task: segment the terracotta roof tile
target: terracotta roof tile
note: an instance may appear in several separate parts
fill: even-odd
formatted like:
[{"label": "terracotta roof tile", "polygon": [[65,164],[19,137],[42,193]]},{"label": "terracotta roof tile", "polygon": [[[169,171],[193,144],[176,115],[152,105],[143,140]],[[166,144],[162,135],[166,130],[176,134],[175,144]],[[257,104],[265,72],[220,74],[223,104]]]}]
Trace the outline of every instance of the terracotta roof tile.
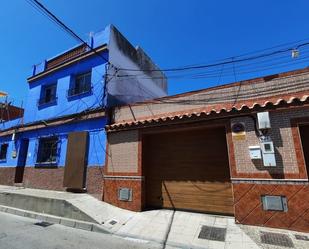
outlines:
[{"label": "terracotta roof tile", "polygon": [[294,96],[288,96],[277,98],[272,98],[265,101],[253,100],[248,100],[247,102],[240,105],[232,105],[231,104],[229,108],[229,103],[225,104],[219,104],[216,106],[206,106],[202,109],[183,112],[178,112],[169,114],[157,115],[152,117],[136,120],[132,120],[121,122],[106,126],[106,130],[110,131],[124,128],[142,125],[146,125],[155,123],[159,123],[176,120],[181,120],[185,118],[190,118],[207,116],[215,114],[229,113],[233,111],[242,111],[246,109],[251,110],[257,108],[261,108],[274,106],[278,106],[283,104],[287,104],[289,105],[295,102],[301,102],[303,103],[309,101],[309,95],[303,95],[300,93],[295,93]]}]

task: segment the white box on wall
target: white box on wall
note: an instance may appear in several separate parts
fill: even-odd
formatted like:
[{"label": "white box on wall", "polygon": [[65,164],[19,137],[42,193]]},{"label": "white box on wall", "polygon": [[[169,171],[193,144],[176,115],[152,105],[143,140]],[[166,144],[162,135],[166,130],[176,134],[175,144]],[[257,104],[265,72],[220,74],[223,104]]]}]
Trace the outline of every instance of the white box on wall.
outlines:
[{"label": "white box on wall", "polygon": [[276,166],[275,154],[273,142],[272,141],[268,141],[266,142],[262,142],[261,145],[262,146],[263,162],[264,166]]},{"label": "white box on wall", "polygon": [[259,112],[258,114],[257,112],[258,125],[258,129],[262,130],[265,129],[270,129],[271,127],[269,115],[269,112]]},{"label": "white box on wall", "polygon": [[261,150],[260,146],[249,146],[249,152],[251,160],[253,160],[262,159],[261,154]]}]

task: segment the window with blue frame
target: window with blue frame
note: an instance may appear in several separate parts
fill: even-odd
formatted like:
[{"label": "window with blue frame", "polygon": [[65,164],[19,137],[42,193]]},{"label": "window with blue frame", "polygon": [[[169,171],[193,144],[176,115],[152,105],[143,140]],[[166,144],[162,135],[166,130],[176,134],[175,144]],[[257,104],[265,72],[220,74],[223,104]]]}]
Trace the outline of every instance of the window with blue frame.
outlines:
[{"label": "window with blue frame", "polygon": [[5,161],[7,157],[8,144],[6,142],[5,144],[1,144],[0,149],[0,161]]},{"label": "window with blue frame", "polygon": [[56,102],[56,93],[57,85],[56,83],[54,84],[46,85],[42,86],[41,91],[41,95],[39,100],[38,103],[39,106],[47,104],[52,104]]},{"label": "window with blue frame", "polygon": [[88,71],[88,72],[77,75],[76,75],[73,83],[69,89],[68,92],[68,97],[71,97],[77,95],[88,93],[92,92],[91,91],[92,86],[91,81],[91,71]]},{"label": "window with blue frame", "polygon": [[52,136],[54,137],[48,137],[40,138],[39,141],[37,155],[37,159],[36,163],[39,165],[54,165],[57,163],[58,149],[58,137]]}]

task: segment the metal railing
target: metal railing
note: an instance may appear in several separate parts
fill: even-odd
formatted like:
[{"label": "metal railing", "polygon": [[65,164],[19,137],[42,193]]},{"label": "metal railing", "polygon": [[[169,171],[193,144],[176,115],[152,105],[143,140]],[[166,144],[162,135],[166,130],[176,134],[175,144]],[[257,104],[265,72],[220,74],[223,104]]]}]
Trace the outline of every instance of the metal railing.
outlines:
[{"label": "metal railing", "polygon": [[57,97],[55,96],[51,96],[51,97],[47,99],[45,98],[40,98],[38,101],[37,105],[40,106],[48,104],[51,104],[56,103],[57,99]]},{"label": "metal railing", "polygon": [[92,91],[92,87],[91,84],[86,84],[81,87],[77,87],[79,88],[75,87],[69,88],[67,94],[68,97],[76,96],[81,94],[90,93]]}]

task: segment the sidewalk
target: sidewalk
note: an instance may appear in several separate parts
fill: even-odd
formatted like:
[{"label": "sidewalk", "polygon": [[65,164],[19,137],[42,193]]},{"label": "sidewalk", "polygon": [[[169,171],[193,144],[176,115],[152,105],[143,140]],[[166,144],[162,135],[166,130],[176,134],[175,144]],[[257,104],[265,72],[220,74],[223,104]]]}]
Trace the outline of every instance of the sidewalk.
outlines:
[{"label": "sidewalk", "polygon": [[[233,217],[219,216],[212,215],[168,210],[157,210],[141,212],[134,212],[118,208],[106,203],[102,202],[87,194],[78,194],[63,192],[20,188],[4,186],[0,186],[0,193],[16,193],[24,195],[63,200],[70,203],[96,221],[98,226],[103,230],[114,235],[134,239],[147,240],[161,244],[163,247],[192,248],[227,249],[252,249],[265,248],[269,249],[286,248],[309,248],[309,241],[304,240],[296,239],[295,235],[307,236],[309,240],[309,234],[301,233],[285,230],[274,229],[252,226],[246,226],[235,224]],[[286,236],[279,239],[281,246],[268,244],[267,243],[278,242],[278,236]],[[304,239],[306,237],[298,237]],[[264,239],[264,243],[260,242]]]}]

